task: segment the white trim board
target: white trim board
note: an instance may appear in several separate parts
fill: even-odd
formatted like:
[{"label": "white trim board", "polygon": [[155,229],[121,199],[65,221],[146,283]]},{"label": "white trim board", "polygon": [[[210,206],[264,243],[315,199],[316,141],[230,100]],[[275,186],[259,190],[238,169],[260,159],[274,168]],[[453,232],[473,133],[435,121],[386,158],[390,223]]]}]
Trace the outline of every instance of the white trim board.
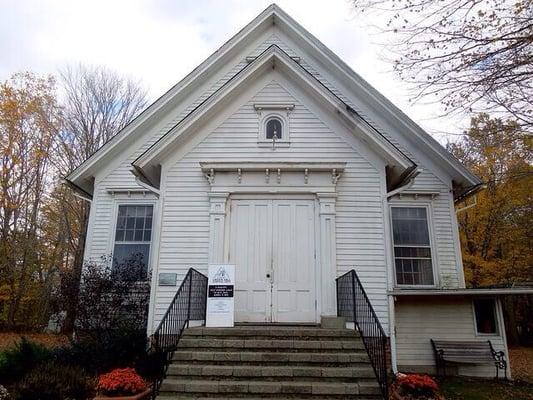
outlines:
[{"label": "white trim board", "polygon": [[[161,115],[177,101],[181,101],[193,92],[194,88],[208,81],[210,76],[227,64],[229,58],[234,57],[245,47],[269,29],[283,33],[288,36],[304,50],[308,52],[317,63],[325,67],[320,72],[336,76],[331,81],[349,89],[350,95],[357,97],[364,93],[364,97],[377,108],[384,118],[393,122],[391,126],[400,125],[401,129],[395,129],[424,153],[432,154],[437,162],[447,171],[453,179],[467,186],[478,184],[479,180],[440,145],[383,96],[368,84],[337,56],[277,6],[274,4],[266,8],[263,12],[182,80],[150,106],[118,134],[69,175],[69,179],[92,191],[91,177],[99,167],[95,164],[104,157],[112,155],[111,150],[128,139],[142,134],[147,129],[141,129],[148,121]],[[300,65],[302,60],[290,57],[292,61]],[[248,56],[243,55],[243,60]]]},{"label": "white trim board", "polygon": [[[378,154],[398,169],[400,172],[415,165],[411,160],[378,132],[374,130],[363,120],[349,112],[346,105],[312,76],[304,70],[276,45],[272,45],[250,64],[248,70],[244,70],[230,82],[221,88],[168,132],[133,162],[134,167],[143,170],[145,175],[153,181],[160,180],[153,172],[166,156],[172,152],[172,146],[177,142],[178,138],[189,130],[193,130],[221,107],[221,103],[228,101],[228,96],[239,94],[240,87],[247,81],[253,81],[255,77],[260,76],[266,68],[271,68],[274,64],[277,71],[281,70],[302,83],[315,95],[321,97],[326,107],[335,113],[354,128],[353,133],[359,132],[369,146]],[[157,186],[156,182],[151,182]]]}]

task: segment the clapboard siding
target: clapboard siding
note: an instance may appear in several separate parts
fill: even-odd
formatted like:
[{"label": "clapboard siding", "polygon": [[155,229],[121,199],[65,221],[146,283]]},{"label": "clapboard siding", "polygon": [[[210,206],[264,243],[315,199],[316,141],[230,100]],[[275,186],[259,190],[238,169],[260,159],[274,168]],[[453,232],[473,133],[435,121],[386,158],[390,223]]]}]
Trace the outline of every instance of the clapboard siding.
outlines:
[{"label": "clapboard siding", "polygon": [[[385,240],[383,230],[383,211],[381,205],[381,175],[379,171],[307,109],[301,101],[293,97],[278,83],[272,82],[251,99],[177,163],[168,170],[164,187],[163,221],[159,263],[159,271],[177,271],[182,277],[189,266],[193,266],[205,271],[208,262],[209,218],[208,184],[200,169],[199,162],[204,160],[225,161],[248,159],[270,161],[282,160],[347,161],[347,167],[338,183],[337,214],[337,262],[339,275],[355,266],[382,321],[387,323]],[[253,102],[266,102],[273,100],[297,104],[290,117],[290,136],[291,144],[289,148],[279,148],[274,152],[270,149],[257,147],[258,116],[253,107]],[[172,290],[158,288],[155,317],[156,322],[161,318],[172,295]],[[206,250],[202,254],[189,251],[190,247]],[[189,224],[190,217],[194,219],[194,225]]]},{"label": "clapboard siding", "polygon": [[[289,155],[291,160],[348,161],[347,169],[338,184],[337,215],[336,225],[338,274],[342,274],[355,266],[381,319],[387,323],[386,281],[386,241],[391,241],[384,233],[384,218],[381,199],[382,178],[377,170],[355,150],[332,132],[313,114],[288,94],[281,86],[273,84],[263,90],[258,99],[251,100],[169,171],[168,181],[161,184],[164,200],[160,243],[153,243],[161,251],[157,262],[161,271],[178,271],[178,281],[182,279],[188,266],[207,266],[209,226],[207,194],[208,186],[198,166],[199,159],[239,160],[252,158],[267,161],[273,159],[272,151],[257,147],[258,119],[251,107],[251,101],[294,101],[299,105],[291,116],[291,148],[276,150],[274,157],[282,160]],[[257,56],[271,45],[276,44],[290,55],[302,57],[300,64],[340,98],[377,126],[381,132],[414,160],[418,160],[417,154],[396,138],[394,130],[380,127],[378,118],[373,118],[358,99],[352,99],[324,77],[327,73],[320,73],[321,67],[292,48],[296,45],[287,45],[287,40],[274,32],[250,54],[244,54],[235,65],[213,77],[213,84],[201,95],[175,113],[166,116],[136,144],[117,167],[106,176],[100,177],[95,186],[87,259],[96,259],[109,253],[111,247],[115,200],[106,190],[110,187],[137,187],[130,170],[132,162],[178,122],[247,65],[245,58],[249,55]],[[446,281],[449,286],[457,286],[459,282],[457,268],[461,268],[454,246],[449,186],[423,165],[425,171],[416,178],[412,190],[437,191],[441,193],[432,202],[435,235],[441,281]],[[166,306],[175,293],[175,288],[158,288],[155,307],[155,322],[166,310]]]},{"label": "clapboard siding", "polygon": [[415,189],[416,184],[410,189],[405,191],[402,196],[395,196],[392,200],[397,204],[401,204],[402,200],[411,203],[416,202],[414,194],[426,191],[431,191],[437,194],[432,200],[430,196],[420,195],[418,201],[423,204],[430,203],[430,207],[433,236],[433,250],[436,251],[436,256],[438,279],[438,283],[440,287],[451,288],[461,287],[462,283],[459,273],[462,266],[456,250],[456,246],[454,232],[454,227],[452,220],[455,211],[452,206],[453,202],[451,202],[452,196],[447,186],[435,176],[424,172],[421,176],[417,177],[419,184]]},{"label": "clapboard siding", "polygon": [[[496,350],[506,351],[504,339],[501,335],[493,336],[476,336],[472,302],[468,299],[453,300],[441,298],[437,300],[418,299],[418,301],[402,299],[396,303],[396,341],[398,364],[400,371],[407,372],[434,372],[435,362],[433,350],[429,339],[481,341],[491,340]],[[460,366],[459,373],[464,375],[495,376],[495,367],[488,364],[481,366]],[[504,329],[500,325],[500,332]]]}]

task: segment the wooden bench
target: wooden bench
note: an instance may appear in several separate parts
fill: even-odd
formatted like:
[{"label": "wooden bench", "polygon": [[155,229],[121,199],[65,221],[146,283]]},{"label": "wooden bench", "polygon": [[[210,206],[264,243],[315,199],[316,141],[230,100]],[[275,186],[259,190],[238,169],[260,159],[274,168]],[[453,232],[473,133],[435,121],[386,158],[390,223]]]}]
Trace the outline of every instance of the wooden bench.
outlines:
[{"label": "wooden bench", "polygon": [[490,340],[484,341],[456,341],[436,340],[430,339],[435,353],[436,360],[437,376],[441,369],[446,376],[446,363],[476,364],[493,363],[496,368],[496,378],[499,378],[499,369],[504,369],[505,379],[507,379],[507,362],[503,351],[495,351]]}]

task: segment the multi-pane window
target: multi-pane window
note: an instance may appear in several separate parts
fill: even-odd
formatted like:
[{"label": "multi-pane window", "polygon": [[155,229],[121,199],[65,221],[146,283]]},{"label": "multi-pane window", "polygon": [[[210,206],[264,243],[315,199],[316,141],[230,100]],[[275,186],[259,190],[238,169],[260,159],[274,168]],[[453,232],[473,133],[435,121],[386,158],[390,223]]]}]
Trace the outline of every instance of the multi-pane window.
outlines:
[{"label": "multi-pane window", "polygon": [[398,285],[433,285],[434,283],[429,230],[428,226],[427,209],[424,207],[391,207],[393,235],[394,253],[396,273],[396,281]]},{"label": "multi-pane window", "polygon": [[474,308],[476,323],[476,330],[478,334],[497,334],[498,332],[497,328],[496,315],[495,303],[494,299],[475,299],[474,302]]},{"label": "multi-pane window", "polygon": [[113,254],[113,272],[119,274],[122,278],[135,281],[144,280],[147,278],[149,254],[152,230],[153,210],[153,205],[120,205],[118,209],[118,214],[115,237],[115,242]]}]

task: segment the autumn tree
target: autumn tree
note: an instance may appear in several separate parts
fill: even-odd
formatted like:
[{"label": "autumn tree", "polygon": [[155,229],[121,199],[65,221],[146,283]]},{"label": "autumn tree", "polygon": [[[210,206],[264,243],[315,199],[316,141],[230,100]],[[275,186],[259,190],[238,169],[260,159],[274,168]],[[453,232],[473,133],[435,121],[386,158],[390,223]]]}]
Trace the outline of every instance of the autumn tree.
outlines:
[{"label": "autumn tree", "polygon": [[532,132],[533,125],[533,0],[352,0],[355,10],[372,14],[372,18],[366,17],[383,32],[387,34],[389,55],[399,76],[412,84],[415,90],[414,98],[444,103],[447,112],[461,111],[472,112],[487,112],[504,117],[511,116],[521,126],[522,130]]},{"label": "autumn tree", "polygon": [[[524,135],[517,123],[512,120],[491,119],[487,114],[481,114],[472,119],[471,126],[462,140],[448,145],[449,150],[484,181],[485,189],[464,204],[458,206],[458,219],[467,285],[475,287],[488,286],[513,286],[533,283],[533,191],[533,157],[531,136]],[[503,302],[506,319],[507,336],[510,343],[515,344],[533,339],[525,337],[533,321],[530,310],[532,298],[525,296],[508,296]]]},{"label": "autumn tree", "polygon": [[473,287],[494,284],[504,284],[509,285],[526,282],[533,282],[533,194],[531,190],[533,186],[533,157],[531,136],[524,136],[517,123],[511,120],[491,119],[485,113],[473,118],[470,128],[462,141],[448,145],[449,150],[484,181],[485,189],[476,195],[476,205],[458,213],[458,219],[462,244],[466,278]]},{"label": "autumn tree", "polygon": [[[60,83],[64,93],[63,106],[63,127],[56,137],[54,162],[58,176],[64,177],[92,155],[105,143],[129,123],[146,105],[146,94],[139,83],[122,77],[116,73],[103,67],[91,67],[80,66],[66,68],[61,74]],[[89,205],[87,201],[75,197],[71,191],[63,187],[55,187],[51,212],[57,213],[58,218],[55,230],[66,232],[61,253],[66,267],[63,271],[62,289],[66,302],[67,319],[65,329],[70,331],[73,326],[83,260],[87,225],[89,216]]]},{"label": "autumn tree", "polygon": [[49,169],[54,138],[60,127],[60,110],[55,97],[55,81],[51,78],[42,78],[30,73],[21,73],[13,75],[8,81],[0,83],[0,261],[0,281],[8,295],[7,325],[12,328],[17,322],[17,317],[23,310],[23,304],[39,279],[48,281],[53,275],[48,269],[46,260],[49,250],[42,240],[43,230],[40,218],[43,202],[47,195],[47,188],[51,183]]}]

